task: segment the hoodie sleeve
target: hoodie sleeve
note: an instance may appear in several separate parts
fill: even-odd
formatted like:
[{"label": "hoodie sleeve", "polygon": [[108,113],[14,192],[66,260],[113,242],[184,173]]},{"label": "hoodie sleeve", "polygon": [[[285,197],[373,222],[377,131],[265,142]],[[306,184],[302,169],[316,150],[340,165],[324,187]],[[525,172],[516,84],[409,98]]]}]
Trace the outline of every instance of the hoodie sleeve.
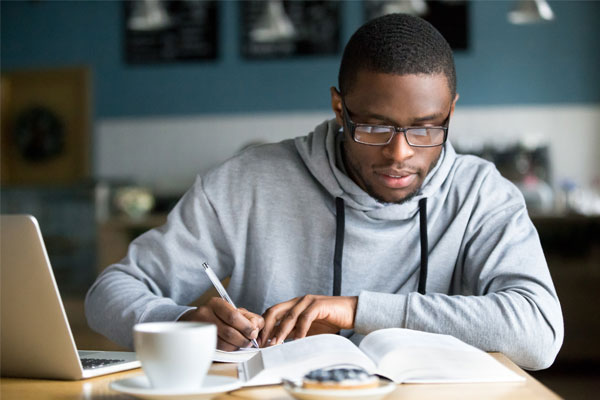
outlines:
[{"label": "hoodie sleeve", "polygon": [[126,258],[106,268],[88,291],[85,302],[86,317],[90,327],[122,346],[133,348],[132,329],[136,323],[158,321],[174,321],[192,307],[187,306],[211,286],[201,267],[203,261],[209,262],[219,277],[223,278],[230,275],[231,257],[216,214],[204,192],[201,178],[197,178],[195,184],[182,198],[170,213],[164,226],[146,232],[131,243]]},{"label": "hoodie sleeve", "polygon": [[[497,187],[486,192],[484,186],[498,184],[497,178],[483,183],[482,191],[488,196],[480,197],[462,239],[462,253],[456,265],[453,294],[431,293],[388,294],[363,291],[360,295],[355,322],[356,333],[365,334],[378,329],[390,327],[400,327],[436,333],[449,334],[483,350],[502,352],[523,368],[534,370],[546,368],[551,365],[559,350],[563,339],[563,322],[561,308],[548,269],[537,232],[529,217],[523,200],[519,193],[510,193],[512,200],[499,202],[493,194]],[[430,275],[435,273],[435,266],[430,265]]]}]

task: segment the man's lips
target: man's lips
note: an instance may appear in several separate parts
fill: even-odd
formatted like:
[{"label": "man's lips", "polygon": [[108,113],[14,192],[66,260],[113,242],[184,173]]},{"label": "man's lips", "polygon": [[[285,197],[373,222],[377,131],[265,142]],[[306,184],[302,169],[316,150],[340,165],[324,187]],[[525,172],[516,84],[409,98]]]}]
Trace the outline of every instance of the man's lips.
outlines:
[{"label": "man's lips", "polygon": [[405,188],[411,185],[417,177],[417,173],[413,171],[408,171],[404,170],[400,171],[392,170],[379,170],[374,172],[379,180],[384,186],[395,189],[400,189]]}]

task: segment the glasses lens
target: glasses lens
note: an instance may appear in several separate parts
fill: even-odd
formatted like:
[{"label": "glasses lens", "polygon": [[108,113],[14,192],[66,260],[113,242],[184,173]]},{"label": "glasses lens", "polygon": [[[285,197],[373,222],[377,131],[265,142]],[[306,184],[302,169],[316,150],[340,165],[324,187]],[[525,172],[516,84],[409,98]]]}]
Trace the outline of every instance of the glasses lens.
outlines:
[{"label": "glasses lens", "polygon": [[394,129],[390,127],[381,126],[365,125],[357,124],[355,128],[355,140],[361,143],[372,144],[386,144],[394,134]]},{"label": "glasses lens", "polygon": [[411,128],[406,131],[406,137],[409,144],[415,146],[434,146],[443,144],[445,134],[445,130],[441,128]]}]

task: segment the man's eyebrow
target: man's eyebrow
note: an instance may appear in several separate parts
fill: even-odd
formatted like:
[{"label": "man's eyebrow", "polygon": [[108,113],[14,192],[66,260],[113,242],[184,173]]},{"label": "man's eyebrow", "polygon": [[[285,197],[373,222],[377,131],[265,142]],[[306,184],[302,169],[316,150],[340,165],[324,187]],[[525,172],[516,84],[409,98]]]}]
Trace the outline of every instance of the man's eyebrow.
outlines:
[{"label": "man's eyebrow", "polygon": [[[414,118],[411,121],[411,126],[420,123],[438,120],[447,116],[443,112],[438,112]],[[398,122],[386,116],[375,113],[366,113],[363,117],[384,121],[389,124],[397,126],[402,126],[397,123]]]},{"label": "man's eyebrow", "polygon": [[438,120],[447,116],[443,113],[439,112],[440,113],[435,113],[419,117],[413,119],[413,123],[418,123],[431,121]]}]

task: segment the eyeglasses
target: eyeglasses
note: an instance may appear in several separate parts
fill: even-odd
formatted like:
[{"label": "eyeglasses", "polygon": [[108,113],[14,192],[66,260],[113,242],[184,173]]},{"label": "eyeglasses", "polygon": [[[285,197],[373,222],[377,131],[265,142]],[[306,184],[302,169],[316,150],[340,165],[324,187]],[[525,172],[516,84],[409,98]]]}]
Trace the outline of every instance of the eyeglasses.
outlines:
[{"label": "eyeglasses", "polygon": [[350,118],[349,113],[342,99],[342,105],[345,121],[351,136],[355,142],[367,145],[382,146],[389,144],[393,138],[398,133],[403,133],[408,144],[413,147],[434,147],[443,145],[447,139],[450,110],[442,126],[409,127],[403,128],[395,126],[377,125],[354,123]]}]

